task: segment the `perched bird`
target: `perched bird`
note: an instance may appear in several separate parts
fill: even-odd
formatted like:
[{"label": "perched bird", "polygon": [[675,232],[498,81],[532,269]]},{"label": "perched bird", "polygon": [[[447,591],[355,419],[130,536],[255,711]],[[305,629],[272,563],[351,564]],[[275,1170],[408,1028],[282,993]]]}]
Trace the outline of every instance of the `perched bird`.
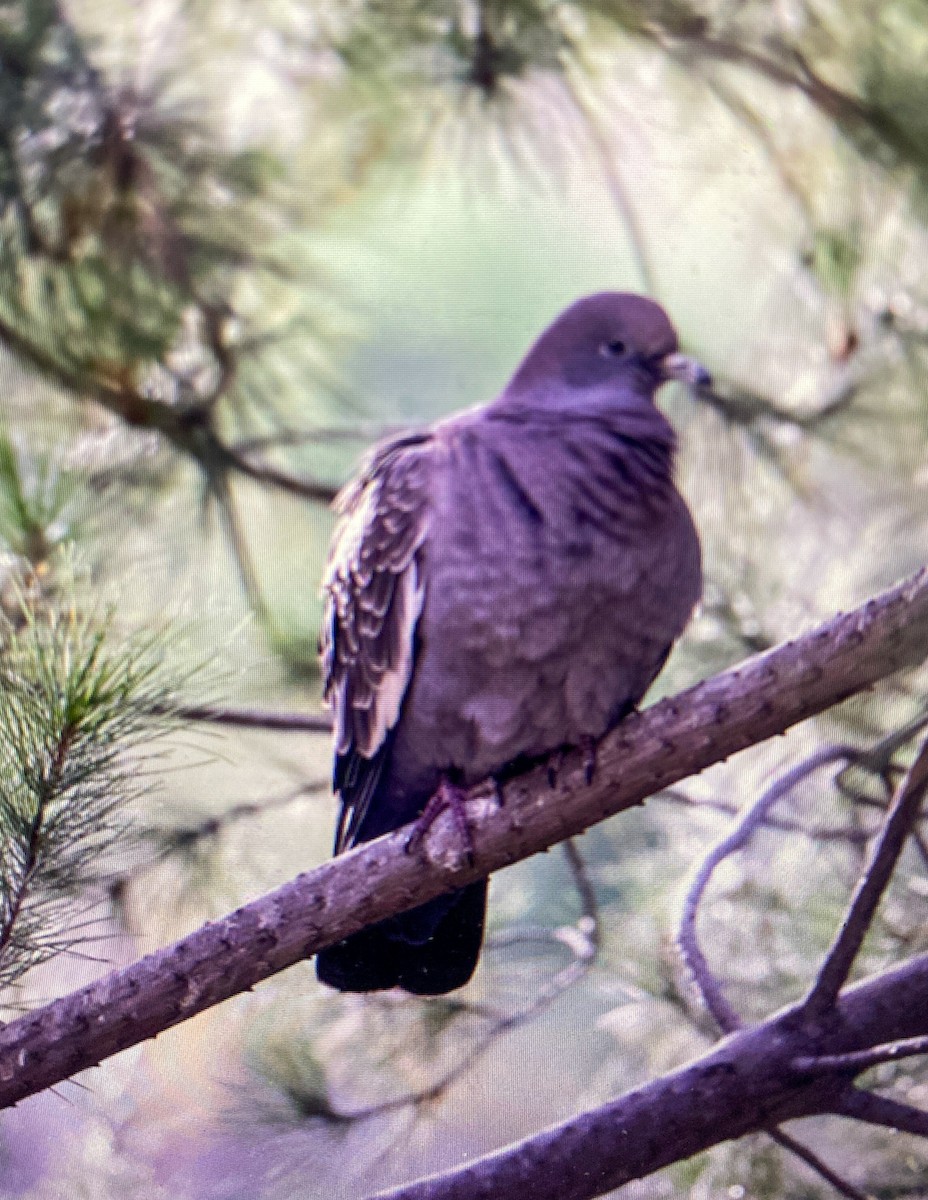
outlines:
[{"label": "perched bird", "polygon": [[[324,584],[327,600],[321,646],[326,694],[336,719],[334,784],[342,802],[334,852],[366,842],[417,818],[437,789],[466,787],[513,765],[596,740],[636,706],[663,665],[701,593],[700,543],[693,522],[672,478],[676,436],[653,402],[656,389],[668,378],[706,384],[707,372],[679,352],[677,336],[662,308],[643,296],[606,292],[574,302],[537,340],[498,400],[379,446],[336,504],[342,517],[335,534]],[[319,980],[344,991],[364,992],[398,986],[417,994],[443,994],[466,983],[475,968],[482,940],[487,884],[482,880],[363,930],[318,954]]]}]

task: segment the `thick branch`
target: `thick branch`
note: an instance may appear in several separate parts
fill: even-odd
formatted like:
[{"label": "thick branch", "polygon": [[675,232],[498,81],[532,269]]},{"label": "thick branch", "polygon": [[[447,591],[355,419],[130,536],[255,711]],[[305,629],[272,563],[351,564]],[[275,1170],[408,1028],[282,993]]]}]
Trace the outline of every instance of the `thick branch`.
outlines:
[{"label": "thick branch", "polygon": [[[714,1146],[795,1118],[838,1111],[865,1120],[890,1122],[902,1106],[863,1102],[844,1076],[819,1077],[815,1084],[791,1071],[791,1061],[808,1053],[809,1034],[803,1023],[800,1004],[750,1030],[733,1034],[700,1059],[607,1104],[460,1169],[381,1193],[378,1200],[481,1200],[488,1197],[530,1195],[536,1200],[588,1200]],[[839,1054],[887,1039],[914,1036],[928,1029],[928,954],[846,991],[837,1004],[835,1021],[816,1034],[816,1049]],[[909,1109],[909,1126],[917,1125]]]},{"label": "thick branch", "polygon": [[[407,851],[404,831],[357,848],[136,963],[9,1024],[0,1033],[0,1107],[47,1087],[242,991],[369,924],[547,848],[750,745],[776,734],[928,655],[928,570],[798,638],[625,720],[598,746],[596,778],[588,785],[583,755],[569,755],[552,788],[542,767],[509,782],[500,807],[487,786],[472,793],[474,858],[467,862],[446,819],[439,817],[413,855]],[[879,1042],[897,1036],[883,1030]]]}]

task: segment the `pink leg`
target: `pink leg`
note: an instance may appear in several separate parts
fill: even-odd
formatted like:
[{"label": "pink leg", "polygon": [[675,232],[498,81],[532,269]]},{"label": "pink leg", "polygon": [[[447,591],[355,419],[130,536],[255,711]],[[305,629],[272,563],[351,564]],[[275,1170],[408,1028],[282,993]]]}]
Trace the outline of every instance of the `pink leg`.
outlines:
[{"label": "pink leg", "polygon": [[428,801],[423,811],[414,823],[414,828],[406,843],[406,850],[410,853],[418,846],[437,818],[445,811],[450,811],[462,843],[465,847],[468,863],[472,864],[474,860],[474,847],[465,807],[467,790],[443,775],[438,788]]}]

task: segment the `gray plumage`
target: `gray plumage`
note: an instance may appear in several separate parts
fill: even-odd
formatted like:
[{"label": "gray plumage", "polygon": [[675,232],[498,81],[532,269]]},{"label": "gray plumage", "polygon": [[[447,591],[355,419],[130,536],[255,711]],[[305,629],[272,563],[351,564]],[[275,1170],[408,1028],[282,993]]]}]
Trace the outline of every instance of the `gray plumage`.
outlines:
[{"label": "gray plumage", "polygon": [[[701,379],[697,366],[677,352],[677,337],[661,308],[643,297],[605,292],[576,302],[541,336],[498,401],[381,446],[339,501],[340,518],[325,582],[327,605],[322,648],[326,695],[337,719],[335,784],[343,803],[335,851],[380,835],[417,817],[444,777],[466,786],[511,765],[601,736],[637,704],[664,663],[701,593],[700,549],[692,519],[673,482],[674,433],[654,404],[654,391],[667,377]],[[425,993],[446,992],[469,978],[479,953],[485,892],[482,882],[362,932],[319,955],[319,977],[346,991],[398,986]]]}]

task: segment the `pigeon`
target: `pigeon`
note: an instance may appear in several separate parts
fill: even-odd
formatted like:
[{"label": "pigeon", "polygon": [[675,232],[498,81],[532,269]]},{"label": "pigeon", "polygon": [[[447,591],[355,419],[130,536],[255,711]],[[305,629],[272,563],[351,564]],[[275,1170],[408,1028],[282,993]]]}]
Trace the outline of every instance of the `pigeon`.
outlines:
[{"label": "pigeon", "polygon": [[[668,379],[707,386],[708,373],[680,351],[674,328],[658,303],[631,293],[603,292],[576,301],[538,338],[496,401],[380,444],[335,503],[339,516],[324,580],[325,609],[320,644],[325,695],[334,716],[334,788],[341,800],[335,854],[422,818],[430,799],[450,789],[452,796],[488,777],[503,778],[515,765],[550,760],[568,747],[591,746],[637,706],[684,629],[701,594],[701,546],[690,512],[674,484],[675,434],[655,405],[655,391]],[[444,995],[469,981],[482,944],[488,882],[483,879],[353,934],[317,955],[317,977],[337,990],[362,993],[398,987],[417,995]]]}]

